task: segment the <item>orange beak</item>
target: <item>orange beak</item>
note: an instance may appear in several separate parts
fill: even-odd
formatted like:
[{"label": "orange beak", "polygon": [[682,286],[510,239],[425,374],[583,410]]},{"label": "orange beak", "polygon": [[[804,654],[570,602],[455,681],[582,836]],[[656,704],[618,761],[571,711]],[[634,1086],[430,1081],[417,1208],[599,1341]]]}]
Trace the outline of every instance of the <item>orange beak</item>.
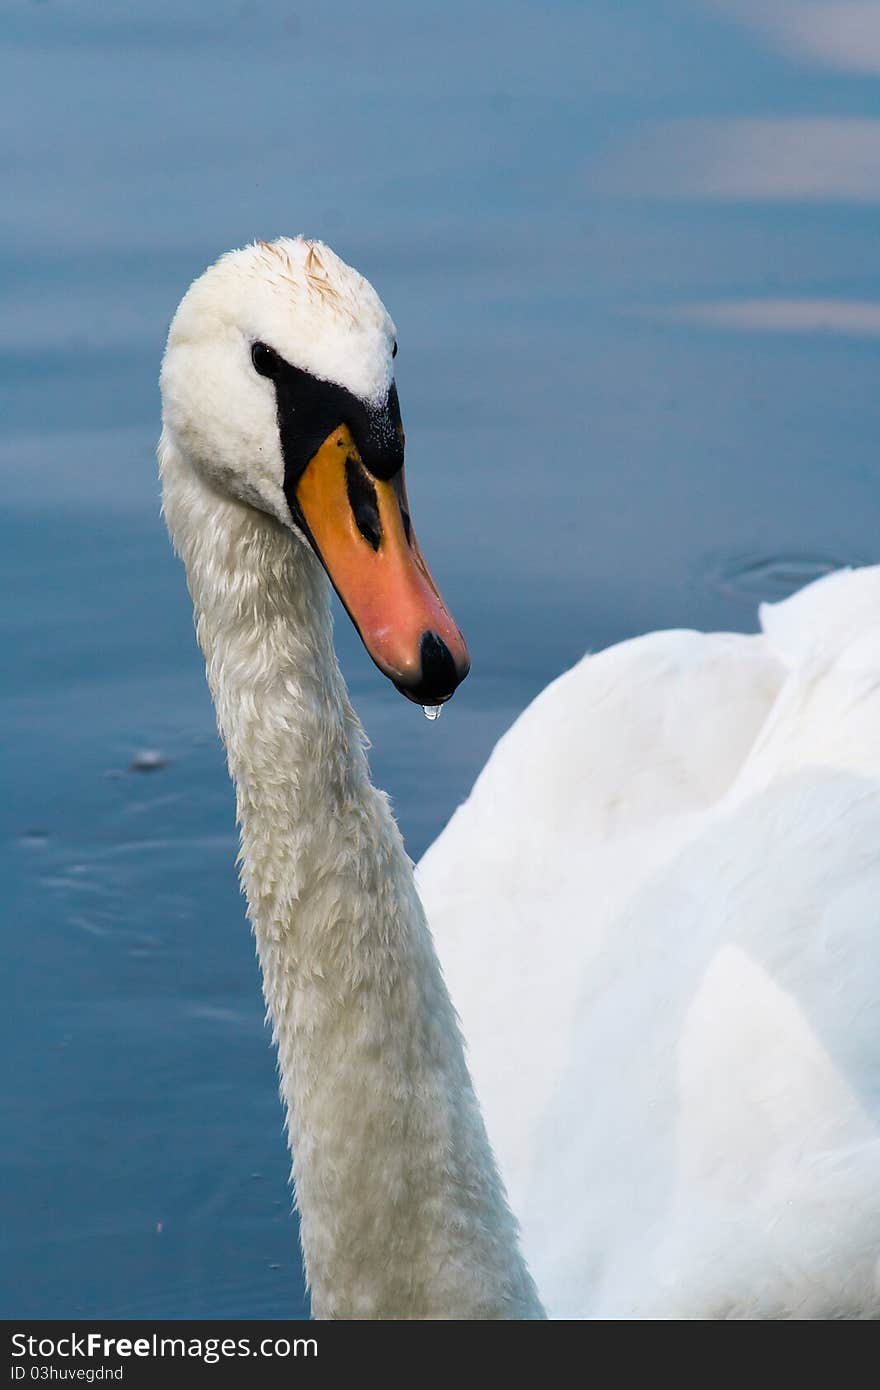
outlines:
[{"label": "orange beak", "polygon": [[407,698],[423,705],[439,705],[449,699],[468,672],[470,663],[466,644],[432,580],[410,525],[402,466],[389,481],[375,477],[365,467],[348,426],[342,424],[328,436],[306,466],[296,486],[296,500],[310,540],[374,662]]}]

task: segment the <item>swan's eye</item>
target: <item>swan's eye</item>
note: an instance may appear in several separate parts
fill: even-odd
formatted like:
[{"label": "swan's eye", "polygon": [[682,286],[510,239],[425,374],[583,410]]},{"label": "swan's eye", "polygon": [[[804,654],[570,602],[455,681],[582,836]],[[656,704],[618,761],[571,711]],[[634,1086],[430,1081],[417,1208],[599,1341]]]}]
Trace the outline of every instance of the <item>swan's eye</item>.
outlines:
[{"label": "swan's eye", "polygon": [[262,342],[257,342],[252,345],[251,354],[252,362],[255,369],[260,375],[273,379],[278,373],[281,363],[280,359],[274,351]]},{"label": "swan's eye", "polygon": [[393,345],[392,352],[392,358],[396,358],[398,350],[398,345],[396,340]]}]

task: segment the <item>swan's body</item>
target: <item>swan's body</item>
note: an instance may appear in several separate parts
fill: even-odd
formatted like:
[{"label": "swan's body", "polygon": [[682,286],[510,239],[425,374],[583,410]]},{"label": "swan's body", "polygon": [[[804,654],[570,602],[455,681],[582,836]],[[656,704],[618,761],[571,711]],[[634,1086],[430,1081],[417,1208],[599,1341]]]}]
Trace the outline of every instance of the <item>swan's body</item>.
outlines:
[{"label": "swan's body", "polygon": [[[826,640],[807,650],[817,615],[788,607],[765,639],[662,634],[590,659],[543,694],[500,747],[472,797],[422,864],[422,881],[452,987],[471,1037],[477,1085],[542,1292],[553,1314],[867,1315],[875,1310],[874,1262],[880,1242],[871,1032],[878,954],[870,944],[880,878],[879,633],[868,620],[880,582],[852,575],[853,599],[825,605]],[[165,514],[187,574],[242,823],[242,870],[278,1052],[313,1308],[319,1317],[542,1317],[471,1084],[458,1029],[405,853],[385,799],[370,786],[359,728],[333,654],[324,561],[377,662],[410,698],[446,699],[467,669],[467,652],[426,571],[408,522],[391,362],[394,328],[371,288],[324,247],[288,240],[226,256],[191,288],[174,320],[163,367],[162,476]]]},{"label": "swan's body", "polygon": [[834,575],[762,614],[765,632],[753,637],[672,632],[637,639],[585,660],[545,691],[499,744],[470,797],[421,863],[418,881],[451,992],[461,1016],[478,1095],[539,1289],[551,1316],[866,1317],[880,1313],[880,568]]}]

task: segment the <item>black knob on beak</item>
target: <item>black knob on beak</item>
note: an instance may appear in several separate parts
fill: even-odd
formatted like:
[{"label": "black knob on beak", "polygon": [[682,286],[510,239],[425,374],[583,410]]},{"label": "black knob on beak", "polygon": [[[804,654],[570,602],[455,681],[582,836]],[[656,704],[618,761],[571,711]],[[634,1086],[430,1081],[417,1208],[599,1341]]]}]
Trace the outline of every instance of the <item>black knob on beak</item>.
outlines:
[{"label": "black knob on beak", "polygon": [[449,648],[440,636],[432,631],[425,631],[421,637],[419,649],[421,670],[419,680],[414,684],[398,685],[398,689],[410,699],[422,705],[438,705],[449,699],[468,672],[469,665],[459,672]]}]

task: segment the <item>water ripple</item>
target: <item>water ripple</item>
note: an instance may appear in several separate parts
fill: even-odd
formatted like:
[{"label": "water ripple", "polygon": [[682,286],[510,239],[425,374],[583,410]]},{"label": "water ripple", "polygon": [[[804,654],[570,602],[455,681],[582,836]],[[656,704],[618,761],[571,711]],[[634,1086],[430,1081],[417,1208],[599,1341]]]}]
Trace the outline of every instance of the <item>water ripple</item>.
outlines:
[{"label": "water ripple", "polygon": [[775,601],[785,598],[807,584],[839,569],[863,563],[853,557],[826,552],[790,551],[771,555],[747,552],[715,558],[706,565],[703,574],[704,582],[717,591],[753,606],[756,601]]}]

